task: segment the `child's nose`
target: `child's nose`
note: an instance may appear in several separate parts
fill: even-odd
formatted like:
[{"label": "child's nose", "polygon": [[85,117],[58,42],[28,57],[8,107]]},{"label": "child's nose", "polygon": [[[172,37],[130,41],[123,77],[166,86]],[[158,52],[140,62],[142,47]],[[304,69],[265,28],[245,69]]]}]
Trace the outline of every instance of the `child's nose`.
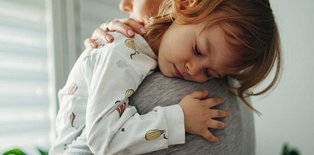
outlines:
[{"label": "child's nose", "polygon": [[185,65],[186,71],[189,75],[194,76],[196,76],[200,74],[201,68],[198,64],[194,62],[195,63],[189,62],[188,61]]}]

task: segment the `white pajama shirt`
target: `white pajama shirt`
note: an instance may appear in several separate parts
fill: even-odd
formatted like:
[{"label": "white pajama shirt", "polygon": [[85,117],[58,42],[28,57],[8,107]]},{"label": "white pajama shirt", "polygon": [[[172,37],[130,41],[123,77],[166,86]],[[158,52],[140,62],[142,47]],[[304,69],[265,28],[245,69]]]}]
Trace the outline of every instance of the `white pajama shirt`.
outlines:
[{"label": "white pajama shirt", "polygon": [[150,112],[143,115],[139,115],[135,107],[128,104],[128,99],[141,83],[146,76],[153,72],[157,65],[157,57],[147,43],[141,36],[137,35],[133,38],[127,38],[122,35],[116,33],[112,33],[115,39],[114,43],[108,44],[102,44],[100,48],[96,49],[86,49],[81,55],[73,67],[66,84],[59,92],[59,96],[60,108],[57,117],[56,123],[57,137],[50,150],[50,154],[55,155],[64,154],[70,145],[81,135],[86,140],[86,144],[93,153],[97,155],[108,154],[136,154],[149,152],[166,148],[170,145],[179,144],[183,144],[185,140],[184,118],[182,110],[179,105],[175,105],[164,107],[156,107]]}]

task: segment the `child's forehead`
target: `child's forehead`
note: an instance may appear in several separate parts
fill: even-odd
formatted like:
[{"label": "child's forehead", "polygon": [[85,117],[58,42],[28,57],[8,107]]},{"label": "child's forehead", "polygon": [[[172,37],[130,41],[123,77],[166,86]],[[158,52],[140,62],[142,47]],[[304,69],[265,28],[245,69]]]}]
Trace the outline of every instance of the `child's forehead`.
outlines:
[{"label": "child's forehead", "polygon": [[235,53],[230,53],[234,51],[237,50],[238,46],[242,46],[242,45],[241,41],[232,35],[229,35],[228,32],[227,32],[218,25],[211,25],[213,26],[203,28],[197,36],[197,40],[203,44],[202,46],[206,47],[208,51],[209,49],[210,53],[212,50],[223,51],[223,54],[225,54],[229,53],[228,55],[233,54]]}]

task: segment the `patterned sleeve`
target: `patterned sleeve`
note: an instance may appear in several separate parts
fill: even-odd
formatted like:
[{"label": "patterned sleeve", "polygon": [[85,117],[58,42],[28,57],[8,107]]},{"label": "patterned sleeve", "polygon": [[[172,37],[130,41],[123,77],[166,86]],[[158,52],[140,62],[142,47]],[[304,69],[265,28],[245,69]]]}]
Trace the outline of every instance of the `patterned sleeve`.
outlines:
[{"label": "patterned sleeve", "polygon": [[152,111],[144,115],[139,115],[135,107],[128,105],[128,99],[138,87],[142,81],[156,66],[156,61],[148,56],[137,51],[134,41],[126,39],[123,44],[115,46],[105,46],[95,53],[84,59],[85,63],[85,74],[88,75],[86,80],[88,84],[89,94],[86,113],[86,127],[87,143],[89,147],[94,154],[114,154],[118,153],[127,154],[136,154],[154,151],[166,148],[170,145],[175,144],[181,144],[185,142],[185,137],[183,113],[179,105],[175,105],[166,107],[157,107]]}]

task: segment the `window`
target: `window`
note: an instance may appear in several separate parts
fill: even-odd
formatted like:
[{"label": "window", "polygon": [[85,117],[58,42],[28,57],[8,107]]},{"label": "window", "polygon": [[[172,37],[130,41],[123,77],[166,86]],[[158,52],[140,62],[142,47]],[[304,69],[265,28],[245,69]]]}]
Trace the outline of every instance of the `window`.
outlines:
[{"label": "window", "polygon": [[90,37],[94,29],[102,23],[110,18],[120,18],[124,16],[118,9],[118,1],[92,0],[88,1],[84,0],[1,0],[0,3],[0,153],[14,147],[18,147],[31,154],[35,154],[37,146],[48,151],[50,144],[50,139],[54,137],[54,121],[58,107],[57,98],[57,91],[64,86],[69,72],[73,64],[84,48],[83,42],[85,38]]},{"label": "window", "polygon": [[48,110],[49,109],[48,76],[47,52],[46,29],[45,0],[1,0],[0,3],[0,116],[0,152],[13,147],[34,148],[38,147],[49,148],[49,134],[50,126]]},{"label": "window", "polygon": [[86,38],[91,36],[94,30],[107,20],[117,18],[126,18],[128,14],[122,13],[119,9],[119,4],[120,0],[113,0],[109,1],[103,0],[87,0],[89,1],[84,0],[80,0],[80,23],[80,30],[81,38],[80,42],[79,42],[83,50],[84,48],[84,41]]}]

